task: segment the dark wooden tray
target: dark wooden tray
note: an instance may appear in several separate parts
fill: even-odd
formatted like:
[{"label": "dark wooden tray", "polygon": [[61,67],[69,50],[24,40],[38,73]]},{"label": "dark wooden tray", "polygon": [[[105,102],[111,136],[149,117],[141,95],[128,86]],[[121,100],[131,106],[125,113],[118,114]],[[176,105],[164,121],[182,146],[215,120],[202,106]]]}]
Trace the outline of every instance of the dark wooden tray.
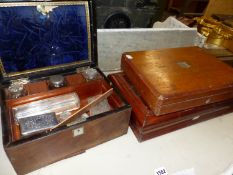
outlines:
[{"label": "dark wooden tray", "polygon": [[108,76],[109,78],[119,90],[132,107],[132,113],[130,123],[132,129],[139,142],[141,142],[163,134],[165,134],[190,125],[198,123],[212,118],[220,116],[224,114],[229,113],[233,111],[233,100],[229,100],[225,101],[197,107],[184,110],[159,116],[156,116],[150,108],[146,105],[144,101],[141,97],[137,92],[134,87],[124,74],[125,73],[115,73],[117,74],[112,74]]}]

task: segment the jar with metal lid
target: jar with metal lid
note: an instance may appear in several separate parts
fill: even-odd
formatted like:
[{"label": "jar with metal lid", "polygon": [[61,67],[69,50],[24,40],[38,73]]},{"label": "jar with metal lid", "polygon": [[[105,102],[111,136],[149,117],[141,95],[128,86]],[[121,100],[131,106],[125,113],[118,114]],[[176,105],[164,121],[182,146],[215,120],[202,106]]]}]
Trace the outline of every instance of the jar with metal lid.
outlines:
[{"label": "jar with metal lid", "polygon": [[11,84],[8,89],[9,94],[9,98],[12,99],[18,98],[24,96],[25,96],[26,92],[24,88],[24,85],[23,84],[15,83],[13,84]]},{"label": "jar with metal lid", "polygon": [[65,86],[66,85],[64,76],[60,75],[52,75],[54,76],[50,76],[49,79],[49,85],[50,89],[60,88]]},{"label": "jar with metal lid", "polygon": [[99,74],[97,70],[93,68],[88,68],[90,69],[85,69],[82,73],[85,78],[87,81],[94,80],[99,78]]}]

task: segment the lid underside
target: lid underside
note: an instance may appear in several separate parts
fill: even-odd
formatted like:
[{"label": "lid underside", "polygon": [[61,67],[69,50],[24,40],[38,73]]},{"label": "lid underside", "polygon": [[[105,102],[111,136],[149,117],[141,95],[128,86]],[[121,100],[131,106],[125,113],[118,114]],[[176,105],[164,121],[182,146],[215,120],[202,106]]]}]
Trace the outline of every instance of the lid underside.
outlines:
[{"label": "lid underside", "polygon": [[90,19],[88,3],[87,1],[67,1],[65,2],[38,2],[0,3],[0,60],[1,72],[3,77],[12,77],[22,75],[26,75],[43,71],[54,70],[61,68],[65,68],[91,62],[91,46]]}]

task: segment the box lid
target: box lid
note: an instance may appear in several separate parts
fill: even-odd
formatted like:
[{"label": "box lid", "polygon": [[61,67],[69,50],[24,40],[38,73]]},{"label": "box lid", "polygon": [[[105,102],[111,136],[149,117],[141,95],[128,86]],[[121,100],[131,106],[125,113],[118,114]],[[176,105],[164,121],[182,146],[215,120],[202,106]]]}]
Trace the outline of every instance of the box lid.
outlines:
[{"label": "box lid", "polygon": [[88,0],[89,1],[70,1],[48,2],[18,2],[0,3],[0,67],[3,80],[26,76],[38,75],[53,72],[58,72],[73,68],[84,66],[94,66],[97,64],[96,41],[96,31],[93,19],[93,6],[92,1]]},{"label": "box lid", "polygon": [[122,58],[122,69],[147,104],[153,111],[156,115],[160,115],[187,109],[190,108],[204,105],[221,101],[228,99],[233,98],[233,69],[213,56],[207,53],[203,49],[196,47],[186,47],[182,48],[171,48],[156,50],[131,52],[125,53]]}]

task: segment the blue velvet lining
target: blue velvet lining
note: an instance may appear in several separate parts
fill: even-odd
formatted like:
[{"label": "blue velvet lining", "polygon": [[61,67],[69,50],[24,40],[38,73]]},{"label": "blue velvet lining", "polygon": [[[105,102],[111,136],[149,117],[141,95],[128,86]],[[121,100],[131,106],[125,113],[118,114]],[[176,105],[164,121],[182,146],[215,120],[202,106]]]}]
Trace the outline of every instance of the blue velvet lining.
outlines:
[{"label": "blue velvet lining", "polygon": [[88,60],[88,36],[86,14],[86,10],[85,5],[68,5],[64,6],[59,6],[54,8],[46,14],[44,14],[38,10],[36,6],[2,7],[0,9],[0,56],[6,73],[18,72],[32,69],[63,64],[84,60]]}]

